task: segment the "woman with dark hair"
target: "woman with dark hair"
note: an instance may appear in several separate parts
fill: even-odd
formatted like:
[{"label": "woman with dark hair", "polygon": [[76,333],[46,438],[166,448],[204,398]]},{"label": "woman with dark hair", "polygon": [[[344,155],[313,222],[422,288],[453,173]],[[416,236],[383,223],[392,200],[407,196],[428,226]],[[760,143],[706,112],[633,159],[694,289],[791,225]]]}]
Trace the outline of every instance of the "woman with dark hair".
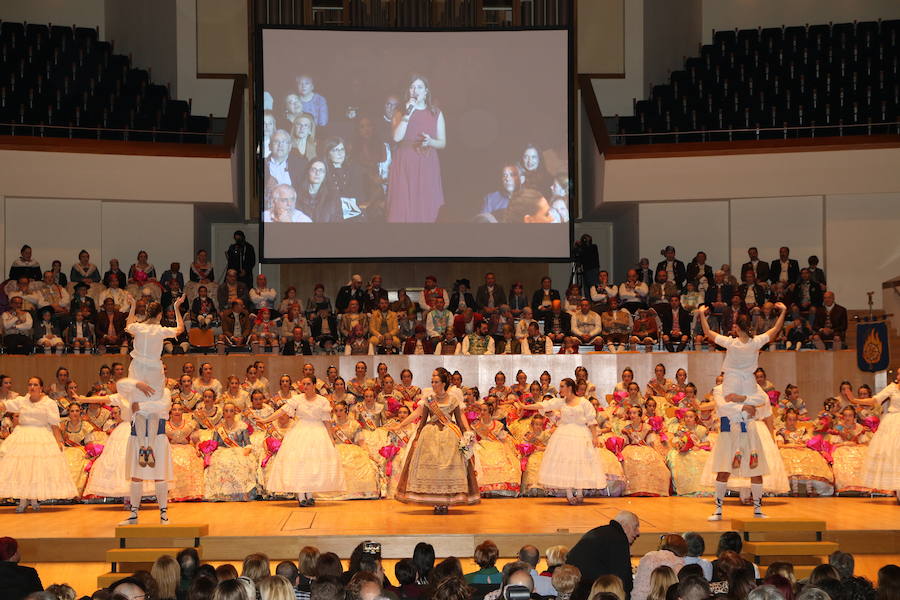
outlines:
[{"label": "woman with dark hair", "polygon": [[357,219],[363,216],[360,206],[366,205],[367,198],[364,198],[363,187],[361,183],[362,174],[352,160],[348,160],[348,149],[344,139],[340,137],[331,137],[326,140],[324,150],[324,156],[328,169],[328,183],[340,199],[343,220]]},{"label": "woman with dark hair", "polygon": [[435,552],[434,548],[431,544],[424,542],[418,542],[414,548],[412,560],[417,570],[417,583],[423,585],[428,583],[430,574],[434,567],[435,557]]},{"label": "woman with dark hair", "polygon": [[34,511],[40,511],[39,500],[55,498],[73,498],[78,494],[70,475],[63,452],[63,440],[57,403],[43,393],[43,381],[38,377],[30,377],[26,394],[16,398],[0,402],[0,413],[18,413],[18,424],[3,444],[3,452],[0,458],[0,494],[7,498],[21,498],[15,512],[23,514],[29,500]]},{"label": "woman with dark hair", "polygon": [[450,386],[450,376],[444,371],[434,371],[432,378],[432,387],[422,391],[422,401],[409,417],[398,423],[392,423],[387,426],[388,431],[396,432],[419,419],[420,424],[401,475],[395,499],[403,502],[433,504],[435,514],[446,514],[450,505],[478,503],[480,498],[472,457],[474,453],[474,435],[462,414],[463,394],[459,389]]},{"label": "woman with dark hair", "polygon": [[547,194],[550,190],[553,179],[543,164],[543,158],[541,150],[534,144],[529,143],[524,148],[521,160],[520,169],[523,179],[523,187],[531,188],[537,190],[542,194]]},{"label": "woman with dark hair", "polygon": [[297,189],[297,208],[309,216],[314,223],[335,223],[343,221],[343,216],[340,199],[337,192],[331,184],[328,177],[329,169],[324,160],[316,159],[310,163],[307,175],[307,180],[298,184]]},{"label": "woman with dark hair", "polygon": [[589,401],[576,395],[576,382],[569,377],[560,381],[560,397],[517,407],[523,411],[539,410],[542,414],[556,411],[560,416],[557,429],[550,438],[541,465],[538,478],[540,484],[546,488],[565,489],[569,504],[573,505],[583,503],[583,489],[601,489],[606,487],[606,478],[600,458],[594,449],[601,446],[595,410]]},{"label": "woman with dark hair", "polygon": [[446,133],[444,115],[433,103],[428,80],[421,76],[413,76],[410,82],[407,102],[404,109],[396,111],[393,121],[393,140],[397,145],[394,159],[389,171],[387,205],[387,221],[403,223],[428,223],[435,222],[444,200],[438,151],[446,148]]}]

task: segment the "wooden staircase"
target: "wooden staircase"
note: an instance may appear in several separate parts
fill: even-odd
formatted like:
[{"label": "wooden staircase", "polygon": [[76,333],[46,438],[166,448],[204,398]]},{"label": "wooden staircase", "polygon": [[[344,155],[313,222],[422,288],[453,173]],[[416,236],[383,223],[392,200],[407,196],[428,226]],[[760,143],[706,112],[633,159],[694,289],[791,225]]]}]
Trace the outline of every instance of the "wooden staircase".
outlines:
[{"label": "wooden staircase", "polygon": [[732,519],[732,528],[742,534],[744,540],[743,552],[752,557],[754,563],[760,566],[760,570],[764,573],[764,567],[778,561],[786,561],[793,563],[795,576],[799,578],[808,576],[813,569],[822,562],[822,558],[839,549],[837,542],[823,541],[823,533],[828,529],[825,520],[782,519],[770,518],[768,519]]},{"label": "wooden staircase", "polygon": [[201,538],[209,534],[208,524],[150,525],[138,525],[117,526],[114,533],[119,539],[119,547],[106,551],[106,558],[111,564],[111,571],[98,577],[98,587],[103,588],[120,579],[128,576],[138,570],[149,570],[158,557],[165,554],[173,555],[187,547],[194,547],[202,558]]}]

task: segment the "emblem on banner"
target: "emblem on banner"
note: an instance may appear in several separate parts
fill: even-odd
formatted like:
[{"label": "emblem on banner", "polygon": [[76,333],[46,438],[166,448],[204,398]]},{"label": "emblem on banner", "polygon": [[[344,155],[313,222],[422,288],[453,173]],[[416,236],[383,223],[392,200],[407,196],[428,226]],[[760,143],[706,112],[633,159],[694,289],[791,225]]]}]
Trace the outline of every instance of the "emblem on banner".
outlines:
[{"label": "emblem on banner", "polygon": [[886,323],[861,323],[857,325],[857,349],[858,367],[864,371],[873,372],[886,369],[889,362],[889,352],[888,335]]}]

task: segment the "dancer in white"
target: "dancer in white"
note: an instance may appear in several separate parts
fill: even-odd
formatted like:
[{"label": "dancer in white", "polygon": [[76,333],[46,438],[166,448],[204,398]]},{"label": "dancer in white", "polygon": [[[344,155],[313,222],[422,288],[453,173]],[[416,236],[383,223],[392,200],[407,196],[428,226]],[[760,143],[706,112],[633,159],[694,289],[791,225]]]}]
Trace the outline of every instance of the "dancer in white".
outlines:
[{"label": "dancer in white", "polygon": [[726,355],[722,365],[724,377],[722,385],[714,388],[713,393],[720,418],[720,434],[715,445],[710,467],[717,473],[715,487],[715,510],[709,519],[713,521],[721,520],[724,500],[730,475],[749,477],[755,517],[764,518],[761,508],[763,485],[762,477],[769,471],[757,428],[747,422],[755,415],[757,408],[768,402],[768,398],[756,382],[754,372],[758,365],[758,354],[760,349],[774,340],[782,328],[786,314],[785,304],[778,302],[775,307],[779,310],[779,315],[773,327],[764,333],[750,338],[750,316],[741,314],[732,325],[731,337],[718,334],[710,329],[707,319],[708,306],[703,306],[698,309],[704,336],[717,345],[726,349]]},{"label": "dancer in white", "polygon": [[18,424],[0,448],[0,497],[21,499],[15,511],[20,514],[25,511],[29,501],[34,512],[40,511],[39,500],[72,498],[78,495],[62,452],[63,444],[60,428],[60,419],[56,402],[43,393],[43,381],[37,377],[31,377],[28,381],[28,391],[24,396],[0,401],[0,413],[10,412],[19,414]]},{"label": "dancer in white", "polygon": [[882,405],[882,417],[877,430],[870,442],[866,459],[863,481],[868,488],[882,490],[894,490],[899,504],[900,502],[900,369],[898,369],[893,382],[871,398],[851,399],[852,404],[871,407],[876,410]]},{"label": "dancer in white", "polygon": [[583,503],[583,489],[601,489],[606,487],[606,477],[599,457],[594,448],[601,446],[595,408],[589,401],[576,395],[576,382],[569,377],[561,381],[559,391],[560,397],[527,405],[520,405],[521,409],[527,411],[539,411],[543,414],[557,410],[560,414],[558,426],[549,439],[538,477],[539,484],[545,488],[565,489],[568,502],[573,505]]},{"label": "dancer in white", "polygon": [[162,308],[160,302],[151,302],[146,309],[146,320],[136,323],[135,314],[136,303],[132,297],[126,330],[134,338],[128,377],[117,381],[116,386],[119,394],[130,402],[133,413],[132,426],[126,457],[126,474],[131,479],[130,490],[131,514],[121,525],[137,524],[143,481],[155,481],[156,496],[160,509],[160,523],[168,523],[167,507],[168,483],[174,476],[168,441],[165,431],[165,420],[171,406],[171,394],[165,385],[166,379],[161,358],[164,339],[180,336],[184,329],[182,315],[179,309],[186,297],[182,296],[175,301],[176,328],[162,327],[160,323]]},{"label": "dancer in white", "polygon": [[296,493],[300,507],[315,506],[314,492],[342,492],[346,486],[339,455],[329,433],[332,426],[331,406],[328,400],[316,392],[314,378],[304,377],[301,381],[302,394],[292,396],[276,411],[268,417],[256,421],[261,426],[276,420],[284,414],[294,418],[295,424],[285,436],[280,449],[274,457],[265,487],[269,492]]}]

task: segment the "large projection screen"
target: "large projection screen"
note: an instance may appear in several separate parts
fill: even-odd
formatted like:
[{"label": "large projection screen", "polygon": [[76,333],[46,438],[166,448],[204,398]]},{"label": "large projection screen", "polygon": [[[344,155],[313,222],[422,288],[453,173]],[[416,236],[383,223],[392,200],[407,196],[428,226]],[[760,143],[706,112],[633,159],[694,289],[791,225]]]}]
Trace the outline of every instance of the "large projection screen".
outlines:
[{"label": "large projection screen", "polygon": [[257,65],[258,157],[262,259],[266,262],[457,259],[462,260],[563,260],[571,256],[570,177],[573,152],[571,105],[570,32],[566,29],[490,31],[390,31],[265,28],[259,29],[261,64]]}]

